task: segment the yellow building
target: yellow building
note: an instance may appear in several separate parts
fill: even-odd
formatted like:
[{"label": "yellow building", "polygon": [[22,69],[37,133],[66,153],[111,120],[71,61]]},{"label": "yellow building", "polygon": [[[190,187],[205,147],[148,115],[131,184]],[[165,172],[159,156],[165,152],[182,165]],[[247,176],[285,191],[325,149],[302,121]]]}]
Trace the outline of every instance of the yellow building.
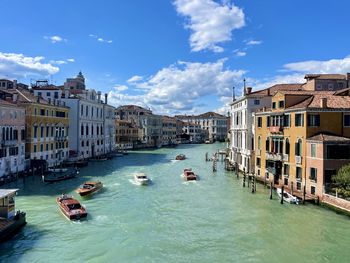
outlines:
[{"label": "yellow building", "polygon": [[2,91],[2,95],[25,108],[26,116],[26,159],[31,159],[33,164],[36,162],[32,160],[42,160],[46,161],[47,166],[50,167],[61,164],[69,155],[68,135],[69,117],[69,108],[63,105],[60,105],[58,101],[49,102],[33,95],[29,90],[21,89],[10,89]]},{"label": "yellow building", "polygon": [[[271,108],[265,108],[255,113],[254,124],[255,158],[256,165],[255,172],[259,180],[273,182],[276,187],[284,185],[286,191],[293,192],[293,194],[302,196],[305,187],[306,194],[322,196],[326,180],[327,166],[332,163],[328,158],[335,158],[325,152],[330,148],[320,142],[333,142],[332,152],[341,148],[336,141],[344,141],[344,146],[347,142],[345,138],[350,137],[350,98],[348,89],[342,91],[278,91],[272,98]],[[323,149],[319,148],[320,153],[316,158],[317,145],[322,145]],[[317,159],[322,160],[318,163],[310,159]],[[350,156],[345,156],[344,159],[350,161]],[[331,135],[331,138],[323,135]]]}]

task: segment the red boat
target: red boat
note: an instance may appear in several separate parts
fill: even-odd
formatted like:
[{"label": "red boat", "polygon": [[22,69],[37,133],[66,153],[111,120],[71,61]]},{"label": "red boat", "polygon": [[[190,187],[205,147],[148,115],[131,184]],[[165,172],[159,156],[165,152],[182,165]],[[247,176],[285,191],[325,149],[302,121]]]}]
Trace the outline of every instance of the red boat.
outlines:
[{"label": "red boat", "polygon": [[79,201],[75,199],[71,196],[64,194],[61,195],[61,196],[56,199],[61,211],[68,219],[73,220],[78,220],[87,216],[87,212],[85,208],[81,205]]},{"label": "red boat", "polygon": [[197,180],[197,175],[193,172],[191,168],[186,168],[188,169],[184,169],[183,176],[186,181],[193,181]]},{"label": "red boat", "polygon": [[103,185],[100,181],[95,182],[89,181],[90,182],[85,182],[81,187],[76,190],[77,193],[81,196],[86,196],[94,193],[101,189],[102,189]]}]

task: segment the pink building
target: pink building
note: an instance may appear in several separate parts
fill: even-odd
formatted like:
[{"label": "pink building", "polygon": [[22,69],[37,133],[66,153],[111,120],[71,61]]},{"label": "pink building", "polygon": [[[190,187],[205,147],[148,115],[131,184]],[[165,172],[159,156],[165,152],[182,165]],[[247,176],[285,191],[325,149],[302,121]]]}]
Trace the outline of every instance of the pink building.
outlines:
[{"label": "pink building", "polygon": [[311,137],[306,140],[306,193],[322,197],[328,184],[332,183],[332,176],[336,174],[339,169],[343,166],[350,163],[350,139],[345,137],[330,135],[322,133]]},{"label": "pink building", "polygon": [[0,100],[0,177],[8,175],[12,173],[20,172],[25,169],[25,109],[18,106],[7,101]]}]

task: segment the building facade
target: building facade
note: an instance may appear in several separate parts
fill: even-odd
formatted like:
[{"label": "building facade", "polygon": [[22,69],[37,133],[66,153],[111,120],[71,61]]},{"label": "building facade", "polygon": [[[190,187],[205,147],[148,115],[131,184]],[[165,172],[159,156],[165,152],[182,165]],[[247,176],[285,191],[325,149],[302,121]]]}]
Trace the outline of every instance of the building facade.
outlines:
[{"label": "building facade", "polygon": [[176,118],[167,116],[162,116],[162,145],[165,146],[173,145],[177,144],[177,122]]},{"label": "building facade", "polygon": [[6,176],[12,174],[23,171],[26,167],[25,166],[25,109],[14,104],[0,99],[0,168],[0,177]]}]

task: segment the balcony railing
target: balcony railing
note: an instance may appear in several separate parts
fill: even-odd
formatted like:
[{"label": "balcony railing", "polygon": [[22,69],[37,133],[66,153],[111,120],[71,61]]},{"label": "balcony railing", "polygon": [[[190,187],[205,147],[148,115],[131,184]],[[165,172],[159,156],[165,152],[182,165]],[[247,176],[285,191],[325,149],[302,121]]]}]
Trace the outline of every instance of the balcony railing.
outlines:
[{"label": "balcony railing", "polygon": [[63,141],[67,140],[67,136],[55,136],[55,141]]},{"label": "balcony railing", "polygon": [[289,154],[283,154],[283,161],[285,162],[289,162]]},{"label": "balcony railing", "polygon": [[270,126],[269,129],[270,133],[279,133],[283,131],[283,127],[281,126]]},{"label": "balcony railing", "polygon": [[283,157],[284,156],[280,153],[273,153],[267,152],[266,155],[266,159],[269,160],[278,161],[282,161]]},{"label": "balcony railing", "polygon": [[297,164],[302,164],[302,156],[295,156],[296,165]]},{"label": "balcony railing", "polygon": [[3,140],[2,143],[4,146],[15,146],[17,144],[17,140]]}]

